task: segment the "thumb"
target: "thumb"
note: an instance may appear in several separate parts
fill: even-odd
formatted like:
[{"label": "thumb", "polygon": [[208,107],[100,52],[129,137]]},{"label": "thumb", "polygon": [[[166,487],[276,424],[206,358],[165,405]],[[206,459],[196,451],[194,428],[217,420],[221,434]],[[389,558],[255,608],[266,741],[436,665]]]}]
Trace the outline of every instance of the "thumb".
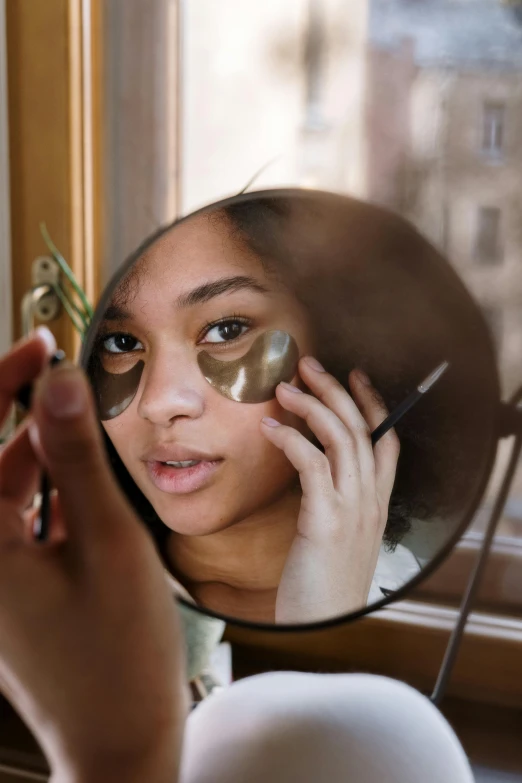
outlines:
[{"label": "thumb", "polygon": [[85,374],[79,369],[67,362],[43,373],[36,386],[32,411],[42,454],[50,476],[59,494],[61,510],[66,521],[68,537],[96,541],[110,537],[132,523],[133,515],[129,505],[118,487],[107,459],[95,410],[93,395]]}]

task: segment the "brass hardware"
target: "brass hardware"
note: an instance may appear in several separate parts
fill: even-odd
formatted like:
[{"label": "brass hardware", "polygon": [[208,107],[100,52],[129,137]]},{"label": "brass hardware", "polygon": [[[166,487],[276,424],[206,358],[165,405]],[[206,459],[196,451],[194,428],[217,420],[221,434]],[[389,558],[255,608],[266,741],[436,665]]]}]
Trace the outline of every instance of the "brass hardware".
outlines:
[{"label": "brass hardware", "polygon": [[32,287],[23,297],[21,306],[22,316],[22,332],[25,337],[32,331],[36,320],[46,323],[60,317],[62,310],[61,302],[53,287],[59,285],[60,281],[61,270],[52,257],[42,256],[35,259],[32,268]]}]

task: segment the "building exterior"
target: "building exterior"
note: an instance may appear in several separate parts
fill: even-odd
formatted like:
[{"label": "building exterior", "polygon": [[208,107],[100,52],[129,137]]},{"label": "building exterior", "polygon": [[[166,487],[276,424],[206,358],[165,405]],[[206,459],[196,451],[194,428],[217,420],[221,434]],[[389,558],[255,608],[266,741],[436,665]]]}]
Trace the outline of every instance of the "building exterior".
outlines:
[{"label": "building exterior", "polygon": [[369,0],[367,117],[368,129],[368,198],[390,207],[412,220],[447,256],[481,306],[496,339],[504,391],[508,395],[521,380],[522,330],[522,26],[514,10],[499,0]]}]

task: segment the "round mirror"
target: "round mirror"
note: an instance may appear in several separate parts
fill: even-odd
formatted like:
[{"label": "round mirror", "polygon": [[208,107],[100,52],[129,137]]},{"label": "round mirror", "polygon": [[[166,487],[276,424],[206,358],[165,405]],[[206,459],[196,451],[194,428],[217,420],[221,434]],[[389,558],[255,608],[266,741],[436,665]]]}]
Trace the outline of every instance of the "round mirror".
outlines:
[{"label": "round mirror", "polygon": [[[240,195],[198,211],[150,236],[124,265],[103,294],[84,345],[82,363],[91,378],[110,459],[121,486],[151,532],[182,601],[225,620],[281,628],[325,625],[360,616],[400,597],[432,571],[462,535],[481,499],[496,453],[499,386],[493,345],[480,311],[448,263],[408,222],[381,208],[343,196],[304,190],[277,190]],[[402,412],[394,426],[373,445],[371,433],[396,410]],[[448,368],[430,389],[415,390],[444,361]]]}]

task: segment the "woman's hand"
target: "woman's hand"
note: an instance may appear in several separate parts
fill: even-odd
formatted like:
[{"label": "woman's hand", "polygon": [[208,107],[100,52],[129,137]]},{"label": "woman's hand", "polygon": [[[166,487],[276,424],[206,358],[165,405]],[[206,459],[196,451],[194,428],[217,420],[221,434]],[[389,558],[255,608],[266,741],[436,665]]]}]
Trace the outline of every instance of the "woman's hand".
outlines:
[{"label": "woman's hand", "polygon": [[[55,781],[166,781],[176,781],[183,724],[187,705],[178,617],[154,546],[117,486],[107,463],[88,382],[80,370],[67,366],[44,371],[35,387],[32,414],[0,454],[0,688],[35,734],[49,760]],[[0,425],[19,387],[38,378],[50,354],[41,338],[35,337],[19,345],[0,361]],[[28,507],[37,485],[43,461],[58,492],[52,503],[51,535],[48,544],[34,542],[28,532],[33,513]]]},{"label": "woman's hand", "polygon": [[276,604],[276,623],[303,623],[323,620],[363,608],[366,604],[384,532],[399,453],[399,441],[392,429],[372,448],[370,434],[388,415],[385,405],[364,373],[353,371],[349,379],[353,399],[335,378],[323,370],[316,360],[305,358],[299,362],[299,373],[312,394],[303,393],[296,387],[281,383],[276,390],[277,400],[283,408],[303,418],[311,432],[324,447],[324,453],[295,428],[264,419],[261,426],[266,437],[284,452],[299,474],[303,491],[296,536],[289,551],[278,590]]}]

